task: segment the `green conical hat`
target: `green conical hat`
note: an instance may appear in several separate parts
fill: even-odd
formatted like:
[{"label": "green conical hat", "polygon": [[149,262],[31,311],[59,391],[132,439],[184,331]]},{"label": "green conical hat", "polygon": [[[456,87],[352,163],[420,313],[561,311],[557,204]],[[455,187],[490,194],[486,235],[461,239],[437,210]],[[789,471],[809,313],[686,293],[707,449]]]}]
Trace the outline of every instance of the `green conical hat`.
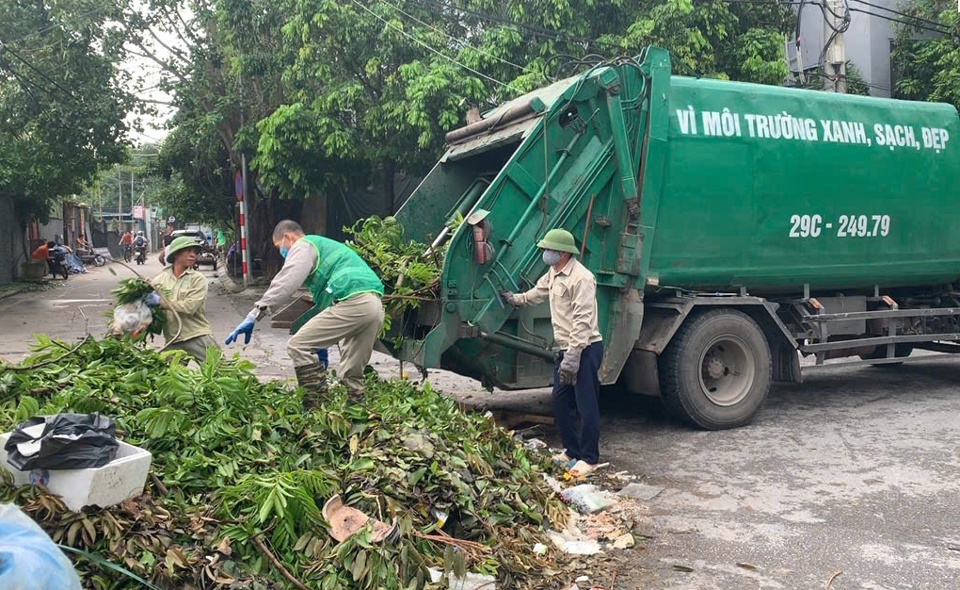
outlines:
[{"label": "green conical hat", "polygon": [[568,231],[563,229],[552,229],[546,233],[544,237],[537,245],[540,248],[575,254],[579,253],[576,245],[574,236]]}]

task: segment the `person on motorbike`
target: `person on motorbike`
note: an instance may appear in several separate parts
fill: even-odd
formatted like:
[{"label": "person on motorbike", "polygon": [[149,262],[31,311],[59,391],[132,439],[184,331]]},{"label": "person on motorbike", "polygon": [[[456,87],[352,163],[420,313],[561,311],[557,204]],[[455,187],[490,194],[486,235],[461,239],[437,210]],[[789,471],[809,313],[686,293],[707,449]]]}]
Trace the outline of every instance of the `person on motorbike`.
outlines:
[{"label": "person on motorbike", "polygon": [[142,255],[145,262],[146,255],[147,241],[142,230],[139,230],[137,234],[133,241],[133,245],[137,253],[138,259],[138,263],[141,256]]},{"label": "person on motorbike", "polygon": [[[207,279],[193,268],[200,251],[200,246],[192,237],[182,236],[173,240],[167,249],[167,267],[150,282],[162,297],[164,307],[175,310],[180,318],[182,327],[177,337],[177,323],[173,317],[168,317],[164,330],[164,336],[169,344],[166,349],[182,350],[194,357],[199,363],[204,361],[209,348],[220,348],[217,342],[212,337],[212,327],[205,314],[205,305],[208,288]],[[147,299],[147,305],[161,305],[161,297],[153,292]]]},{"label": "person on motorbike", "polygon": [[90,243],[86,240],[83,233],[79,233],[76,238],[76,247],[75,251],[79,254],[82,253],[86,253],[92,251],[92,247]]}]

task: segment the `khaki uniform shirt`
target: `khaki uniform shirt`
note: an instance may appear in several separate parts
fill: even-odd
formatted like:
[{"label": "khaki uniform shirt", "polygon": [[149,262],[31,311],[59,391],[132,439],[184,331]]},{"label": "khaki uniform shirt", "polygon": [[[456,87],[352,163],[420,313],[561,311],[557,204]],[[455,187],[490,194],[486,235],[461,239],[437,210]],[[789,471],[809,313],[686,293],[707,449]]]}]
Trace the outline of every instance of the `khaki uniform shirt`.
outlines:
[{"label": "khaki uniform shirt", "polygon": [[548,297],[555,340],[558,347],[564,350],[574,349],[582,351],[587,345],[603,340],[598,328],[596,293],[596,281],[594,275],[575,258],[571,258],[561,271],[557,271],[552,267],[538,281],[533,289],[515,296],[515,300],[518,305],[538,304]]},{"label": "khaki uniform shirt", "polygon": [[[167,304],[179,314],[182,324],[181,332],[177,341],[180,342],[204,335],[212,335],[211,326],[205,314],[205,300],[208,289],[207,281],[202,274],[191,268],[186,269],[179,279],[174,276],[173,267],[169,266],[152,280],[152,284],[159,292]],[[177,322],[172,313],[168,313],[164,334],[168,343],[177,335]]]}]

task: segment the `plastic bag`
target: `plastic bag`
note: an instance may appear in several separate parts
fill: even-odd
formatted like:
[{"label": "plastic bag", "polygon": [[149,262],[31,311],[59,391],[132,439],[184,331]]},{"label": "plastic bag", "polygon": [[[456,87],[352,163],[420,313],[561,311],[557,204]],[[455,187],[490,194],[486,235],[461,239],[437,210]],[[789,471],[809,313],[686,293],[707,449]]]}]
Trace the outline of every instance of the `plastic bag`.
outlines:
[{"label": "plastic bag", "polygon": [[46,533],[29,517],[12,504],[0,504],[0,588],[7,590],[82,590],[81,582],[71,562],[57,547]]},{"label": "plastic bag", "polygon": [[135,336],[139,334],[149,326],[153,320],[152,312],[149,306],[141,299],[134,302],[119,305],[114,308],[113,316],[112,331],[116,334],[122,333]]},{"label": "plastic bag", "polygon": [[17,426],[3,447],[8,453],[8,463],[22,471],[37,469],[77,469],[104,466],[116,457],[119,444],[115,437],[116,427],[109,419],[95,413],[91,414],[59,414],[52,416],[33,417]]}]

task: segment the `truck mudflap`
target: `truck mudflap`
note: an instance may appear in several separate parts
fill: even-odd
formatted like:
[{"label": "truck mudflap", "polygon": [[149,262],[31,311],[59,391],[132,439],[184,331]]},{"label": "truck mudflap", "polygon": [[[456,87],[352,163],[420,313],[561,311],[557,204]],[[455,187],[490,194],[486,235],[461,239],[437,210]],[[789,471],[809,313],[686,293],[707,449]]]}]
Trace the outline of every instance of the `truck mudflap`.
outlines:
[{"label": "truck mudflap", "polygon": [[616,382],[633,348],[634,335],[640,333],[644,312],[644,305],[638,289],[622,289],[611,310],[610,324],[618,328],[610,331],[609,342],[604,342],[604,355],[599,372],[600,382],[606,386]]}]

